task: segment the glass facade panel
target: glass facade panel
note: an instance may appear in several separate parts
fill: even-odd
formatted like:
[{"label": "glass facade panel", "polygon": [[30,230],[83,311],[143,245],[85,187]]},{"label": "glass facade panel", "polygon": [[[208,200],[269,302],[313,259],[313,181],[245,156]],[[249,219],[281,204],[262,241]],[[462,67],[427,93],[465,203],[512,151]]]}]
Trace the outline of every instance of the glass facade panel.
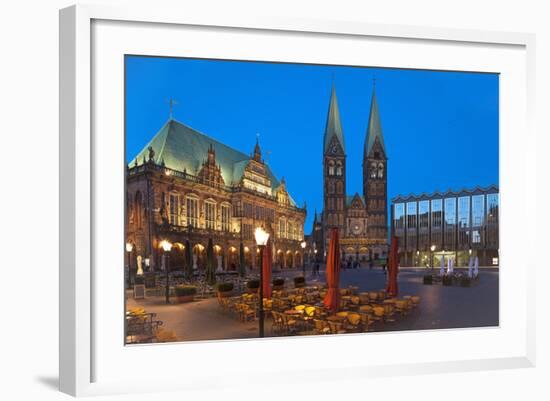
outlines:
[{"label": "glass facade panel", "polygon": [[486,242],[488,247],[494,248],[498,249],[499,243],[499,228],[498,224],[499,218],[499,194],[487,194],[487,238]]},{"label": "glass facade panel", "polygon": [[445,228],[444,237],[444,243],[443,247],[447,249],[453,249],[456,245],[456,226],[457,222],[456,209],[456,198],[446,198],[444,201]]},{"label": "glass facade panel", "polygon": [[499,195],[497,194],[488,194],[487,197],[487,221],[489,224],[494,223],[498,223],[499,207],[499,198],[498,200]]},{"label": "glass facade panel", "polygon": [[445,225],[448,226],[454,226],[456,223],[456,198],[446,198],[445,201]]},{"label": "glass facade panel", "polygon": [[423,201],[418,202],[418,214],[419,228],[426,228],[426,230],[429,226],[429,203],[428,199]]},{"label": "glass facade panel", "polygon": [[441,227],[442,223],[442,200],[440,199],[435,199],[431,201],[431,219],[432,227],[437,228]]},{"label": "glass facade panel", "polygon": [[470,219],[470,201],[471,197],[467,196],[465,197],[460,197],[458,201],[458,219],[459,229],[458,238],[459,246],[463,248],[470,246],[470,233],[469,229],[471,224]]},{"label": "glass facade panel", "polygon": [[458,207],[458,211],[459,227],[461,228],[465,228],[470,227],[470,197],[460,197],[459,200]]},{"label": "glass facade panel", "polygon": [[417,226],[417,206],[416,202],[408,202],[407,205],[407,228],[410,229],[415,229]]},{"label": "glass facade panel", "polygon": [[485,215],[484,211],[485,207],[485,199],[484,195],[477,195],[472,197],[472,226],[477,227],[484,225],[484,219]]},{"label": "glass facade panel", "polygon": [[405,205],[402,203],[398,203],[394,205],[394,228],[397,229],[403,229],[404,227],[405,211]]}]

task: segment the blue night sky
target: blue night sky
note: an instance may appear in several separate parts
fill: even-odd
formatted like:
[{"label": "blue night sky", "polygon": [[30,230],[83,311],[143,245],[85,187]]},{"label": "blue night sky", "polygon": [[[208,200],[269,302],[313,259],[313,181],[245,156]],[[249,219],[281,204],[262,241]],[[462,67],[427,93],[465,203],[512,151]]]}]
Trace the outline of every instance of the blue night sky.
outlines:
[{"label": "blue night sky", "polygon": [[304,232],[310,233],[314,211],[323,209],[322,165],[323,137],[333,75],[336,87],[347,151],[347,194],[362,193],[362,155],[373,87],[373,77],[376,77],[376,90],[388,159],[388,199],[403,194],[498,184],[499,158],[498,110],[499,82],[497,74],[490,74],[351,67],[126,56],[126,132],[127,160],[133,158],[169,118],[168,99],[172,97],[178,102],[173,114],[175,119],[245,153],[251,153],[258,131],[263,155],[278,178],[285,177],[290,194],[300,206],[307,202],[308,214]]}]

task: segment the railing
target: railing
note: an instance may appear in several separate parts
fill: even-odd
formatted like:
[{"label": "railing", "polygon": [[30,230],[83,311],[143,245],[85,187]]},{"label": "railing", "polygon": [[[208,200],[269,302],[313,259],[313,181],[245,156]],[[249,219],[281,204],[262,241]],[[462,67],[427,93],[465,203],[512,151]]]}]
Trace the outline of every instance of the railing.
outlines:
[{"label": "railing", "polygon": [[184,226],[169,224],[157,224],[157,230],[162,233],[167,234],[171,233],[176,234],[180,234],[182,233],[194,235],[210,235],[214,234],[217,236],[223,236],[228,237],[234,239],[240,239],[240,233],[234,233],[229,231],[210,229],[203,228],[199,228],[192,226]]}]

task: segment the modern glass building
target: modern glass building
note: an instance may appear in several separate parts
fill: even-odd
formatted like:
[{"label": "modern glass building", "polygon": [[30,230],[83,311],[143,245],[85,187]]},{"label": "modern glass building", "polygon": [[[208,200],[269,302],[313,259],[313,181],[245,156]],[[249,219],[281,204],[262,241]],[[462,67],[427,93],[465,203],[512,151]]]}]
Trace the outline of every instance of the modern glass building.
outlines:
[{"label": "modern glass building", "polygon": [[459,191],[438,192],[430,194],[399,196],[392,199],[391,212],[392,232],[398,237],[399,243],[400,266],[440,267],[442,257],[446,265],[449,258],[453,258],[456,266],[468,266],[469,256],[478,256],[480,266],[499,266],[499,193],[497,185],[486,188],[463,189]]}]

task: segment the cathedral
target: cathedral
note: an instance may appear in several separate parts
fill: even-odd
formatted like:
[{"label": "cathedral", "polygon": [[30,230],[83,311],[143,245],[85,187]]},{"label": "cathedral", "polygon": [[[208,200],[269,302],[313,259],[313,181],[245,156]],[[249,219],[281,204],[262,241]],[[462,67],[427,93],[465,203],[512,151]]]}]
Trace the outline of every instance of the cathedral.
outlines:
[{"label": "cathedral", "polygon": [[312,238],[320,260],[327,253],[330,228],[339,228],[342,260],[364,262],[386,257],[388,245],[387,178],[387,155],[384,142],[376,94],[374,88],[371,102],[369,118],[363,148],[363,193],[346,194],[346,174],[347,170],[346,159],[347,152],[335,87],[333,84],[323,140],[323,182],[324,208],[320,216],[316,214],[313,225]]}]

